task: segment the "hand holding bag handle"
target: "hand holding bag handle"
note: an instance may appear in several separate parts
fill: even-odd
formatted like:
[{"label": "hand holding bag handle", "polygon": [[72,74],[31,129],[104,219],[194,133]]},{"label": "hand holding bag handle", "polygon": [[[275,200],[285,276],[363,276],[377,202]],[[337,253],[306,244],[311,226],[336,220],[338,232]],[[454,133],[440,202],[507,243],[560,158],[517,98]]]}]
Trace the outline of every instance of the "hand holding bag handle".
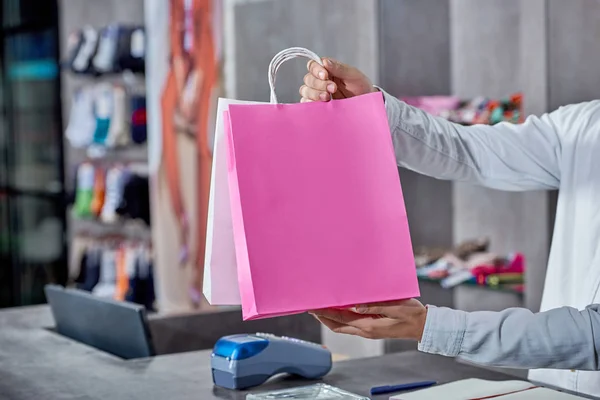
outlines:
[{"label": "hand holding bag handle", "polygon": [[268,77],[270,89],[270,102],[273,104],[278,104],[278,100],[275,91],[275,85],[276,75],[279,68],[286,61],[299,57],[307,58],[316,62],[321,65],[323,65],[321,58],[315,53],[307,49],[299,47],[293,47],[283,50],[275,55],[270,63]]}]

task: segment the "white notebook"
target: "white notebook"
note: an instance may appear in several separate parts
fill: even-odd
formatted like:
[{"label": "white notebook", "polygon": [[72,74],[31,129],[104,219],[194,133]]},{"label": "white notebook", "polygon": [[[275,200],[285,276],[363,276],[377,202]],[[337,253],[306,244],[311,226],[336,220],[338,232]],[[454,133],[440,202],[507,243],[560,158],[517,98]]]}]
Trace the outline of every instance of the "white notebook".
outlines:
[{"label": "white notebook", "polygon": [[491,381],[473,378],[458,381],[408,393],[400,394],[390,397],[390,400],[435,400],[439,399],[450,400],[470,400],[493,397],[496,400],[565,400],[582,399],[580,397],[544,388],[540,388],[529,382],[523,381]]}]

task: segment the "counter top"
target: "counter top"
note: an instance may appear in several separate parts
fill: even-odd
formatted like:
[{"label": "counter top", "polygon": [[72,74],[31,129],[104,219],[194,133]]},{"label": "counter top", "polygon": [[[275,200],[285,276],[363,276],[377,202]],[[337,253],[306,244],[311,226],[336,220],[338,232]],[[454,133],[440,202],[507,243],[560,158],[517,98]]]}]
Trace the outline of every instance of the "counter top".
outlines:
[{"label": "counter top", "polygon": [[[22,310],[0,311],[0,399],[15,400],[43,399],[48,400],[71,399],[161,399],[175,400],[182,399],[245,399],[246,393],[213,387],[210,366],[210,351],[189,352],[127,361],[99,351],[61,336],[45,327],[52,326],[52,318],[47,307],[28,307]],[[334,363],[332,371],[325,377],[324,382],[366,396],[371,386],[426,380],[436,380],[441,383],[472,377],[494,380],[516,379],[514,377],[456,362],[452,359],[410,351],[373,358],[351,360]],[[254,391],[262,391],[285,387],[310,384],[314,382],[291,377],[280,377],[268,382]],[[389,395],[372,397],[376,399],[388,399]]]}]

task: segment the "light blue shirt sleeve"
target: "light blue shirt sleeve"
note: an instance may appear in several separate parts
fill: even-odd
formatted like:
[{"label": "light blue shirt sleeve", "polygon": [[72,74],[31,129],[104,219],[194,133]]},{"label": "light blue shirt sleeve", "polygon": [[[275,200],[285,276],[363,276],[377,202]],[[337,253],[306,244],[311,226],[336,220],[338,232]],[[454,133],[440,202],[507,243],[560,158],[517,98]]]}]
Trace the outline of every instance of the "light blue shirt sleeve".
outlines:
[{"label": "light blue shirt sleeve", "polygon": [[558,188],[560,180],[560,164],[561,142],[556,127],[556,120],[561,120],[564,109],[539,117],[531,116],[522,124],[501,123],[494,126],[480,125],[466,127],[431,115],[407,104],[379,89],[383,94],[397,161],[400,166],[435,178],[469,182],[497,189],[510,191],[533,190],[546,190]]},{"label": "light blue shirt sleeve", "polygon": [[543,368],[589,370],[600,370],[600,305],[594,304],[581,311],[570,307],[563,307],[544,312],[534,313],[524,308],[513,308],[498,312],[467,312],[445,308],[429,306],[423,335],[418,347],[420,351],[459,358],[482,365],[517,368]]},{"label": "light blue shirt sleeve", "polygon": [[[540,117],[531,116],[522,124],[501,123],[494,126],[479,125],[467,127],[434,117],[391,96],[382,90],[398,165],[435,178],[468,182],[502,190],[539,190],[556,189],[560,186],[562,146],[573,140],[569,129],[590,105],[583,104],[564,107]],[[600,314],[598,305],[592,305],[581,311],[565,307],[535,314],[526,309],[510,309],[500,312],[467,312],[430,306],[419,351],[457,357],[480,364],[518,368],[539,368],[599,370],[600,338]]]}]

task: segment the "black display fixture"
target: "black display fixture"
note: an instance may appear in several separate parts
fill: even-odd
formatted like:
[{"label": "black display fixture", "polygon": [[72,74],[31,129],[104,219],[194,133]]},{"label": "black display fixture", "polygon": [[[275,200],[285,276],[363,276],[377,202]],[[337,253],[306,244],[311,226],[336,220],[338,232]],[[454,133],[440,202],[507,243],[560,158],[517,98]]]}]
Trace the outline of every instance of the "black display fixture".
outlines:
[{"label": "black display fixture", "polygon": [[59,52],[59,17],[57,0],[0,0],[0,243],[0,307],[16,306],[43,303],[45,299],[43,288],[46,283],[65,284],[67,279],[67,258],[64,159]]}]

